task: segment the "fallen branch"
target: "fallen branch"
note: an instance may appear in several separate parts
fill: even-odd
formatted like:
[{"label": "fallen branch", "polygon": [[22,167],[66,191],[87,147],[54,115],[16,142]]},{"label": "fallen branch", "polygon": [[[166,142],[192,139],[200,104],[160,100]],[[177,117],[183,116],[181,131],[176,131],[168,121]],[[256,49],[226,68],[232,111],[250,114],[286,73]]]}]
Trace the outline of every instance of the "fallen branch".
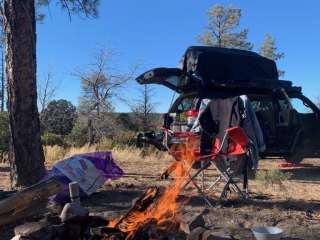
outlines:
[{"label": "fallen branch", "polygon": [[5,200],[0,201],[0,226],[6,224],[10,223],[15,221],[38,213],[45,208],[47,202],[49,197],[59,192],[60,187],[60,183],[54,179],[50,179],[43,182],[34,185],[5,199]]}]

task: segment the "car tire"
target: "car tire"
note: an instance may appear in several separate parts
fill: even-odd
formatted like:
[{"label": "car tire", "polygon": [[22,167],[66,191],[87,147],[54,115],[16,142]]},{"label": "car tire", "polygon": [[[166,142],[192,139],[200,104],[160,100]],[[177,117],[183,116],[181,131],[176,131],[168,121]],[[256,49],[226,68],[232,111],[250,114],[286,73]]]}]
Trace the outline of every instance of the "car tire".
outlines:
[{"label": "car tire", "polygon": [[285,157],[286,162],[291,163],[298,164],[296,163],[301,163],[303,161],[304,157],[304,153],[300,150],[296,149],[298,150],[296,150],[292,153]]}]

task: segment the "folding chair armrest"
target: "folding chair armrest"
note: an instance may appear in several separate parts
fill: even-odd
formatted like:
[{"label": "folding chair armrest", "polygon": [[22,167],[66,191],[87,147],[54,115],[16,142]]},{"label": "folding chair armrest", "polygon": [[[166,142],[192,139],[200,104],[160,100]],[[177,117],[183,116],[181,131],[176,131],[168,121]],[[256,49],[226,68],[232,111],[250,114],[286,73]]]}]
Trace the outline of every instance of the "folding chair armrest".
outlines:
[{"label": "folding chair armrest", "polygon": [[223,137],[222,141],[218,150],[216,154],[218,155],[222,150],[223,147],[228,138],[228,134],[226,131]]}]

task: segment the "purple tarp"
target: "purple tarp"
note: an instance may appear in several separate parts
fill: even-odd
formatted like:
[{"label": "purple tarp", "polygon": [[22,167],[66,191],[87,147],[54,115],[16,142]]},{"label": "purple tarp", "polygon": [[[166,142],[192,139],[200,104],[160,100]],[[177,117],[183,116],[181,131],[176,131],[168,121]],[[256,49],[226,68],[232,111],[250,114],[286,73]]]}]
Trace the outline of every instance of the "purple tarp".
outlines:
[{"label": "purple tarp", "polygon": [[[44,178],[46,179],[54,177],[56,179],[61,183],[62,187],[60,192],[54,196],[50,199],[55,202],[60,204],[64,204],[70,201],[68,189],[68,184],[73,180],[66,176],[63,172],[59,170],[58,164],[64,163],[65,164],[72,161],[76,161],[79,159],[84,159],[87,161],[91,162],[98,171],[100,175],[104,178],[105,181],[110,180],[115,180],[120,178],[123,174],[122,170],[115,162],[112,156],[112,152],[94,152],[90,153],[75,155],[70,158],[62,160],[53,166],[52,170],[49,170]],[[86,193],[80,189],[81,196],[86,196]],[[84,170],[86,169],[81,169]]]}]

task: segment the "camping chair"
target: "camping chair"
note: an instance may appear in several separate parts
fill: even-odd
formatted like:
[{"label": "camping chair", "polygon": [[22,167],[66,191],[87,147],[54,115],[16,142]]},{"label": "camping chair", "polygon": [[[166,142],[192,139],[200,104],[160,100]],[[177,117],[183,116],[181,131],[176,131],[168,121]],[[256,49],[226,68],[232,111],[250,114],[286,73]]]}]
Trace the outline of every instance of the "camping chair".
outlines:
[{"label": "camping chair", "polygon": [[[212,206],[205,193],[208,193],[213,190],[217,186],[219,182],[224,182],[224,186],[222,192],[220,196],[219,201],[226,199],[228,191],[230,190],[236,193],[241,199],[247,199],[247,194],[241,191],[237,184],[233,178],[233,170],[231,164],[229,167],[228,161],[230,158],[234,159],[236,163],[242,162],[242,169],[247,170],[247,165],[246,165],[248,154],[248,150],[247,146],[249,141],[244,131],[241,127],[234,127],[226,129],[221,142],[220,139],[216,139],[213,145],[212,151],[210,155],[205,156],[201,156],[194,161],[196,162],[200,161],[201,166],[193,175],[189,174],[189,179],[184,186],[185,187],[191,183],[195,186],[208,204]],[[210,185],[207,189],[204,189],[204,172],[211,164],[217,171],[219,175]],[[201,188],[196,181],[196,177],[202,173],[201,184],[202,182]],[[245,172],[244,177],[244,188],[247,189],[247,177]],[[224,151],[225,147],[227,149]]]}]

